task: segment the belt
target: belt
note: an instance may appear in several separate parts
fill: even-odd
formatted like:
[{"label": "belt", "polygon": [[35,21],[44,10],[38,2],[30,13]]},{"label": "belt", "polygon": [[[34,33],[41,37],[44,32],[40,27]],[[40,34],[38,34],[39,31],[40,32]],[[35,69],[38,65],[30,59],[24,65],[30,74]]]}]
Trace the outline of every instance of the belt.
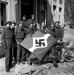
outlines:
[{"label": "belt", "polygon": [[18,39],[25,39],[23,38],[15,38]]},{"label": "belt", "polygon": [[14,39],[12,38],[4,38],[7,39]]}]

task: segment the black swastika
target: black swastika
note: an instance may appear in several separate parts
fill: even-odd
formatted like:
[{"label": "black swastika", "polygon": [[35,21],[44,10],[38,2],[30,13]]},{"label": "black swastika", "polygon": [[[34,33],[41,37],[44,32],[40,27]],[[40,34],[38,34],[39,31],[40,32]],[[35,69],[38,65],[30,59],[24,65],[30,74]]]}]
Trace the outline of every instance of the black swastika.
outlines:
[{"label": "black swastika", "polygon": [[38,47],[43,45],[44,47],[45,45],[44,39],[39,39],[41,40],[35,40],[35,44],[38,44],[35,46],[39,46]]}]

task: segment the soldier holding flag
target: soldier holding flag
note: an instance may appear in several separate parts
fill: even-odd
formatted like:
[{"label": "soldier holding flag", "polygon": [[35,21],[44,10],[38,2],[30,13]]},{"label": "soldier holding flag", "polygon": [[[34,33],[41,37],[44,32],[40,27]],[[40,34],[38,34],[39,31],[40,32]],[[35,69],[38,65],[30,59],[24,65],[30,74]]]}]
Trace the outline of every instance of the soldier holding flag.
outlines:
[{"label": "soldier holding flag", "polygon": [[25,48],[23,48],[20,44],[20,42],[22,42],[26,35],[26,32],[22,26],[22,25],[21,21],[18,25],[19,25],[17,29],[16,30],[15,37],[16,35],[17,48],[17,64],[19,64],[21,60],[22,63],[24,63],[26,59],[25,54]]},{"label": "soldier holding flag", "polygon": [[[60,22],[58,20],[53,27],[53,29],[52,29],[54,33],[53,35],[57,41],[62,42],[63,38],[64,31],[63,30],[59,25]],[[53,61],[53,65],[56,67],[58,67],[58,64],[56,60],[58,59],[58,52],[55,48],[55,46],[53,46],[52,49],[52,54],[54,57]],[[56,42],[55,45],[57,44]]]}]

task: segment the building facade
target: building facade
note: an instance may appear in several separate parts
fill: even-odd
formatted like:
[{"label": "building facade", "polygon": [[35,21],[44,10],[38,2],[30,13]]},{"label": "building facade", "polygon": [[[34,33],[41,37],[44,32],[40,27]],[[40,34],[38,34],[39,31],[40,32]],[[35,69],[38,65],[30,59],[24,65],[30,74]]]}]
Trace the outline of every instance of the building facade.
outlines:
[{"label": "building facade", "polygon": [[52,21],[53,23],[53,16],[51,11],[52,9],[52,0],[16,0],[17,2],[16,7],[15,5],[16,9],[16,14],[17,12],[16,16],[16,20],[17,22],[21,20],[23,15],[26,15],[28,20],[28,17],[29,19],[32,14],[36,15],[35,16],[36,23],[37,21],[40,25],[41,24],[43,20],[45,23],[45,25],[50,25],[51,23]]},{"label": "building facade", "polygon": [[64,24],[64,0],[52,0],[52,4],[51,9],[53,17],[53,21],[55,22],[58,21],[63,24]]},{"label": "building facade", "polygon": [[73,24],[74,24],[74,0],[71,0],[70,4],[71,3],[70,5],[71,15],[71,16]]},{"label": "building facade", "polygon": [[64,23],[64,0],[1,0],[0,3],[0,26],[6,25],[5,24],[5,22],[8,21],[13,21],[18,22],[22,20],[22,16],[24,15],[28,16],[27,17],[28,20],[33,13],[35,16],[36,23],[37,21],[40,25],[42,22],[43,21],[44,21],[46,25],[50,25],[52,22],[61,21],[59,22]]},{"label": "building facade", "polygon": [[0,27],[2,24],[3,26],[6,21],[6,9],[7,1],[2,0],[1,2],[0,0]]},{"label": "building facade", "polygon": [[0,26],[4,26],[6,22],[7,21],[11,21],[9,20],[13,21],[16,21],[16,17],[15,8],[15,4],[16,4],[15,0],[0,0]]},{"label": "building facade", "polygon": [[66,12],[65,17],[66,15],[65,20],[68,24],[73,24],[74,27],[74,0],[64,0],[66,1],[65,4],[65,14]]},{"label": "building facade", "polygon": [[33,13],[35,16],[36,23],[37,22],[41,24],[42,21],[45,21],[46,23],[46,18],[47,4],[47,0],[17,0],[16,9],[16,14],[17,12],[16,16],[16,20],[17,22],[21,20],[23,15],[27,15],[26,16],[28,20]]}]

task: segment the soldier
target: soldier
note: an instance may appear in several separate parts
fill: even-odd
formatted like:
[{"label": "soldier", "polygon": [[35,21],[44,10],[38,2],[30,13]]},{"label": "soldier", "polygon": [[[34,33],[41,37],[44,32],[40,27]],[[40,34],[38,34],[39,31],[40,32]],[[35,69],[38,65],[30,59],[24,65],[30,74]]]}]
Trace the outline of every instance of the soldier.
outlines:
[{"label": "soldier", "polygon": [[26,25],[26,20],[27,22],[25,14],[22,19],[22,27],[24,27],[25,29]]},{"label": "soldier", "polygon": [[42,21],[41,26],[41,32],[45,33],[45,25],[44,21]]},{"label": "soldier", "polygon": [[41,31],[40,30],[40,25],[41,24],[37,23],[37,30]]},{"label": "soldier", "polygon": [[31,29],[30,33],[33,34],[37,29],[37,24],[35,20],[35,16],[33,15],[31,15],[31,19],[30,22],[31,20],[30,25],[30,29]]},{"label": "soldier", "polygon": [[53,32],[52,28],[49,26],[45,25],[44,21],[42,21],[41,28],[40,27],[41,32],[45,33],[46,34],[47,33],[52,35],[52,37],[54,33]]},{"label": "soldier", "polygon": [[54,26],[53,28],[54,34],[54,36],[57,40],[62,41],[63,39],[63,34],[64,34],[63,30],[60,26],[59,23],[61,22],[57,21]]},{"label": "soldier", "polygon": [[21,22],[22,24],[23,29],[27,32],[25,33],[28,34],[29,28],[28,21],[27,23],[26,15],[24,15]]},{"label": "soldier", "polygon": [[13,20],[12,23],[11,28],[14,34],[13,35],[13,44],[11,45],[13,45],[12,49],[12,53],[13,63],[16,63],[17,59],[17,54],[16,56],[17,52],[17,46],[15,36],[15,26],[16,24]]},{"label": "soldier", "polygon": [[[63,34],[64,34],[63,30],[59,25],[59,21],[57,21],[54,26],[53,29],[54,34],[53,35],[56,39],[56,40],[61,42],[63,39]],[[56,60],[58,59],[58,52],[55,48],[54,46],[52,49],[52,54],[54,55],[53,64],[55,67],[58,67],[58,64]]]},{"label": "soldier", "polygon": [[6,72],[10,72],[10,68],[12,67],[12,47],[13,35],[14,34],[11,28],[10,29],[11,22],[9,21],[8,23],[7,21],[6,28],[4,28],[2,35],[2,41],[4,42],[5,54],[5,64]]},{"label": "soldier", "polygon": [[16,35],[15,33],[16,37],[17,47],[17,64],[19,64],[21,60],[22,63],[24,63],[26,59],[25,54],[25,48],[24,48],[20,45],[20,41],[21,42],[24,40],[26,33],[22,27],[22,23],[19,23],[19,25],[17,29],[16,30]]}]

